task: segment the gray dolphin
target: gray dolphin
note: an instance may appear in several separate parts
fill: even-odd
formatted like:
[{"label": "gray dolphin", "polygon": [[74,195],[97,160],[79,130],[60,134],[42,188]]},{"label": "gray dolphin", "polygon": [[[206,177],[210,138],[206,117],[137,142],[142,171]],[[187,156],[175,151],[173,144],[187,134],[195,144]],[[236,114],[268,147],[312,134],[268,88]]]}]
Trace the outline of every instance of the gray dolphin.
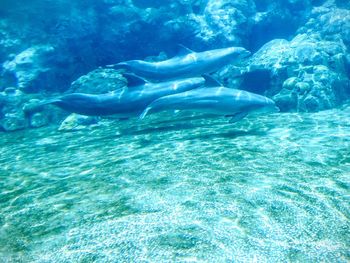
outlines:
[{"label": "gray dolphin", "polygon": [[47,104],[53,104],[67,111],[90,116],[94,116],[115,115],[121,118],[126,118],[139,115],[145,108],[149,104],[160,97],[181,92],[200,87],[204,84],[205,79],[201,77],[181,79],[175,81],[171,81],[158,83],[152,83],[131,74],[124,74],[128,81],[128,87],[110,93],[95,95],[92,94],[76,93],[69,94],[42,102],[40,106]]},{"label": "gray dolphin", "polygon": [[279,110],[275,105],[274,101],[264,96],[245,91],[244,90],[232,89],[221,86],[200,88],[176,94],[164,96],[153,101],[142,113],[139,118],[143,119],[149,112],[159,112],[165,110],[183,110],[198,111],[204,113],[223,115],[231,118],[230,122],[235,122],[245,117],[249,113],[258,111],[267,112],[273,111],[274,112]]},{"label": "gray dolphin", "polygon": [[148,62],[141,60],[132,60],[123,62],[113,65],[109,65],[108,67],[120,68],[128,70],[144,78],[159,81],[168,79],[172,79],[188,77],[192,77],[205,74],[206,73],[211,73],[216,71],[225,65],[237,62],[249,56],[250,52],[241,47],[232,47],[201,52],[195,52],[181,45],[181,52],[176,56],[168,60],[157,62]]}]

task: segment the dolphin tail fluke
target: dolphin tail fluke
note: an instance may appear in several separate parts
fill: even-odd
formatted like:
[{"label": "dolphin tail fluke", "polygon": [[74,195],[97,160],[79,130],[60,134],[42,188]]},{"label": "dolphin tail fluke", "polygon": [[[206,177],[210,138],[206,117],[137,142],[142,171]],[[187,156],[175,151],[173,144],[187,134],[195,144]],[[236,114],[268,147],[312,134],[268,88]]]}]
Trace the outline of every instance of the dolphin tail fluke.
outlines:
[{"label": "dolphin tail fluke", "polygon": [[32,113],[36,112],[41,111],[44,106],[46,105],[53,104],[60,101],[61,100],[57,98],[53,98],[53,99],[44,100],[36,102],[30,102],[25,104],[23,108],[23,111],[27,113]]},{"label": "dolphin tail fluke", "polygon": [[48,104],[52,104],[60,101],[62,100],[59,98],[50,98],[52,99],[48,99],[41,102],[46,105]]},{"label": "dolphin tail fluke", "polygon": [[152,108],[153,107],[149,106],[140,114],[139,119],[141,120],[145,118],[145,117],[149,112]]},{"label": "dolphin tail fluke", "polygon": [[54,104],[61,101],[61,99],[59,98],[54,98],[50,99],[44,100],[38,103],[38,106],[43,106],[51,104]]}]

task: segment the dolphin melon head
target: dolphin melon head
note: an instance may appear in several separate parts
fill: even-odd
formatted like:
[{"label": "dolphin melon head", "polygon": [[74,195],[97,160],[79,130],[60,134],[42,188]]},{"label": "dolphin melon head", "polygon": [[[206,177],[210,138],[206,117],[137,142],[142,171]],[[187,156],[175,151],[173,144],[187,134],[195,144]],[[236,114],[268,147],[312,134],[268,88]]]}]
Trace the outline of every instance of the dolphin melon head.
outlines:
[{"label": "dolphin melon head", "polygon": [[261,97],[252,108],[254,108],[253,112],[258,113],[275,113],[280,111],[280,109],[278,108],[273,100],[263,96],[261,96]]},{"label": "dolphin melon head", "polygon": [[251,56],[251,52],[242,47],[232,47],[230,48],[231,54],[234,58],[238,60],[247,58],[247,57]]}]

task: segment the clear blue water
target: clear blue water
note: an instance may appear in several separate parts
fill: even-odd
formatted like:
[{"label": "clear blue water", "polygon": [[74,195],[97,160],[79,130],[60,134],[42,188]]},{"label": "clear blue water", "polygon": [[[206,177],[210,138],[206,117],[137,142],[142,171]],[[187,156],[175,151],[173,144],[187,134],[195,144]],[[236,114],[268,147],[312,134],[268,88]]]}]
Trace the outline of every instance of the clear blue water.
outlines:
[{"label": "clear blue water", "polygon": [[140,123],[136,121],[105,121],[100,126],[75,132],[60,132],[54,127],[0,134],[0,262],[129,262],[348,262],[350,258],[350,125],[350,105],[342,108],[315,113],[280,113],[267,116],[251,117],[233,125],[222,118],[194,119],[171,122],[162,120],[160,115],[155,115]]}]

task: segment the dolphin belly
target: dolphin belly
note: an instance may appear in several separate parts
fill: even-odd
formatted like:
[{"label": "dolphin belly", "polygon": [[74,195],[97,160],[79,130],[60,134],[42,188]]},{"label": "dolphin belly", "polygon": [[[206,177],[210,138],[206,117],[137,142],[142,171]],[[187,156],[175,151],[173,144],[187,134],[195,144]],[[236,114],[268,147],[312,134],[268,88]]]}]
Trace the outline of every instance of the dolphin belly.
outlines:
[{"label": "dolphin belly", "polygon": [[149,105],[145,109],[139,117],[142,119],[148,114],[167,110],[187,110],[226,116],[230,116],[233,123],[243,118],[251,112],[255,112],[265,108],[274,108],[276,107],[273,101],[263,96],[245,91],[226,88],[224,87],[213,87],[209,88],[197,89],[172,95],[162,97],[154,101]]}]

